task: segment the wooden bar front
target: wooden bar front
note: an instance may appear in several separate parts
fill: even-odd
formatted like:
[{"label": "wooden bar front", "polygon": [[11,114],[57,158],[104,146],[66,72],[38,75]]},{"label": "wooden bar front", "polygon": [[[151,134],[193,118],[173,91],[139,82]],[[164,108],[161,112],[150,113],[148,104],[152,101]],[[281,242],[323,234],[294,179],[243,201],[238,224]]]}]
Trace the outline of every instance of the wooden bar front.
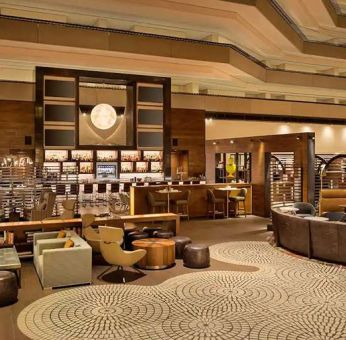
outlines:
[{"label": "wooden bar front", "polygon": [[[82,218],[75,218],[73,219],[50,219],[39,221],[3,222],[5,223],[0,223],[0,231],[8,231],[21,232],[40,229],[45,231],[69,228],[82,228]],[[172,222],[174,225],[172,229],[177,234],[179,234],[180,228],[180,216],[173,213],[162,213],[160,214],[145,214],[129,216],[119,216],[118,218],[106,217],[98,217],[93,224],[98,225],[102,225],[117,226],[121,223],[129,222],[138,223],[153,222],[157,221],[162,222]]]},{"label": "wooden bar front", "polygon": [[[195,184],[173,185],[169,187],[181,191],[178,193],[170,193],[170,199],[179,198],[186,190],[191,190],[191,193],[189,205],[189,211],[190,217],[206,217],[208,212],[207,201],[207,189],[211,189],[222,188],[228,186],[239,188],[239,189],[244,188],[248,189],[245,203],[248,215],[252,213],[252,185],[244,183],[230,183],[226,184]],[[151,186],[135,186],[130,188],[130,211],[131,215],[142,214],[146,214],[150,213],[150,208],[148,203],[147,194],[148,192],[152,192],[157,199],[163,200],[167,199],[167,194],[158,193],[157,191],[167,188],[167,186],[161,185],[155,185]],[[219,191],[215,190],[215,196],[220,197],[226,197],[227,193],[224,191]],[[240,191],[232,191],[230,195],[237,195]],[[171,212],[175,213],[175,207],[171,205],[170,210]]]}]

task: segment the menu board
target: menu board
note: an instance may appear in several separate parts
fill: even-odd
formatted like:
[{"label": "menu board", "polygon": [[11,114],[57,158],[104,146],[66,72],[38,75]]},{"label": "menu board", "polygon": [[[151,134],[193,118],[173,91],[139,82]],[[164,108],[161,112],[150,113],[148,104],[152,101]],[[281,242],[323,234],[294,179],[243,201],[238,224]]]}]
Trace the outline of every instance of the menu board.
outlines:
[{"label": "menu board", "polygon": [[151,172],[155,173],[162,172],[163,172],[163,163],[161,162],[151,162]]},{"label": "menu board", "polygon": [[162,161],[163,156],[163,152],[161,151],[144,151],[143,156],[143,160],[146,161]]},{"label": "menu board", "polygon": [[75,121],[75,107],[74,105],[52,104],[45,104],[44,109],[44,116],[45,122],[65,122],[74,123]]},{"label": "menu board", "polygon": [[133,163],[131,162],[121,162],[121,172],[124,173],[129,173],[133,172]]},{"label": "menu board", "polygon": [[70,80],[60,79],[45,79],[44,90],[45,97],[67,98],[74,98],[75,96],[75,82]]},{"label": "menu board", "polygon": [[118,158],[118,152],[114,150],[98,150],[97,153],[97,161],[102,162],[112,162],[117,160]]},{"label": "menu board", "polygon": [[149,172],[148,171],[148,163],[146,162],[136,162],[136,172],[141,173]]},{"label": "menu board", "polygon": [[161,110],[155,109],[141,108],[139,109],[138,110],[138,125],[147,125],[162,126],[163,124],[163,111]]},{"label": "menu board", "polygon": [[68,159],[68,151],[66,150],[45,150],[45,161],[48,162],[60,162],[67,161]]},{"label": "menu board", "polygon": [[136,150],[131,150],[129,151],[121,151],[121,161],[140,161],[141,159],[141,152]]},{"label": "menu board", "polygon": [[74,161],[79,161],[92,162],[93,160],[93,151],[91,150],[72,150],[71,153],[71,159]]},{"label": "menu board", "polygon": [[74,147],[75,143],[75,133],[74,129],[67,128],[63,129],[57,129],[49,128],[45,127],[44,134],[44,145],[47,147]]},{"label": "menu board", "polygon": [[160,103],[163,103],[163,89],[164,88],[160,87],[138,86],[138,90],[138,102]]},{"label": "menu board", "polygon": [[138,147],[142,147],[153,148],[163,147],[163,133],[160,131],[146,131],[142,130],[144,131],[138,131],[138,137],[137,139]]},{"label": "menu board", "polygon": [[79,170],[80,174],[93,174],[93,163],[91,162],[80,162],[79,166]]}]

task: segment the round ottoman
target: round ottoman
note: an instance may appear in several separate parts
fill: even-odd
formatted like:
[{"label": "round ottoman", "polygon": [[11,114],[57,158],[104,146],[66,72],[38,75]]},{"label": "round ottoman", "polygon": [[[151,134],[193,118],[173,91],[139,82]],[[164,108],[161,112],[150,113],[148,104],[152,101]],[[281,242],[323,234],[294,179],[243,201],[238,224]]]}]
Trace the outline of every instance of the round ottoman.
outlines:
[{"label": "round ottoman", "polygon": [[173,237],[174,235],[174,233],[170,231],[161,230],[159,231],[155,231],[153,234],[154,237],[157,238],[169,239]]},{"label": "round ottoman", "polygon": [[3,306],[11,304],[18,301],[17,300],[18,288],[16,275],[12,272],[8,271],[0,271],[0,306]]},{"label": "round ottoman", "polygon": [[182,259],[183,257],[183,252],[186,245],[191,243],[192,242],[190,238],[185,236],[176,236],[171,238],[173,239],[171,240],[175,241],[175,246],[176,258],[178,259]]},{"label": "round ottoman", "polygon": [[142,239],[149,238],[149,234],[145,232],[136,231],[129,233],[127,236],[125,245],[127,250],[131,250],[133,249],[132,244],[133,241]]},{"label": "round ottoman", "polygon": [[139,268],[146,269],[153,269],[151,270],[164,269],[173,266],[175,263],[175,242],[169,239],[153,238],[147,238],[149,239],[136,240],[133,242],[133,246],[134,250],[139,249],[146,249],[146,255],[136,264]]},{"label": "round ottoman", "polygon": [[144,227],[143,229],[143,233],[144,232],[148,233],[150,237],[153,237],[154,232],[159,231],[163,230],[162,229],[162,227]]},{"label": "round ottoman", "polygon": [[183,258],[184,266],[191,268],[204,268],[209,267],[210,263],[210,259],[209,248],[207,245],[203,244],[187,244],[184,249]]}]

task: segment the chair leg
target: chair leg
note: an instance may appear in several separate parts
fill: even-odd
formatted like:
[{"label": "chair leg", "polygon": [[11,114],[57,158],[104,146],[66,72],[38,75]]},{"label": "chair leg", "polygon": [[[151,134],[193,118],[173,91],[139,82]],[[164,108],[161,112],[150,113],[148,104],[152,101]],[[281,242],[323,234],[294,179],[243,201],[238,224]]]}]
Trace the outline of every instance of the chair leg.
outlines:
[{"label": "chair leg", "polygon": [[96,277],[98,278],[96,279],[102,279],[100,278],[104,275],[114,267],[114,265],[113,265],[109,267]]},{"label": "chair leg", "polygon": [[118,266],[118,269],[121,275],[122,281],[125,285],[126,282],[124,274],[124,271],[122,266]]},{"label": "chair leg", "polygon": [[187,218],[189,222],[189,207],[187,203],[186,208]]},{"label": "chair leg", "polygon": [[143,272],[134,265],[133,264],[132,268],[139,273],[143,275],[145,275]]},{"label": "chair leg", "polygon": [[215,203],[213,203],[213,219],[215,219],[216,213],[216,209],[215,211],[216,207]]},{"label": "chair leg", "polygon": [[245,204],[245,199],[243,202],[243,206],[245,218],[247,217],[246,207]]}]

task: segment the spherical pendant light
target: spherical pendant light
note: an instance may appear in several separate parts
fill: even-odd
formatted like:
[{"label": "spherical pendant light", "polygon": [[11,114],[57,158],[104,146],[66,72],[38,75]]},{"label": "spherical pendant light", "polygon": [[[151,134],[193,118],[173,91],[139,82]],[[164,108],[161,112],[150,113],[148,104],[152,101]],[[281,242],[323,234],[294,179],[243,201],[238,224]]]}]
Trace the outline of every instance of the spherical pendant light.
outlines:
[{"label": "spherical pendant light", "polygon": [[92,110],[91,113],[91,121],[93,125],[97,128],[102,130],[106,130],[110,128],[116,123],[117,117],[115,109],[111,106],[111,105],[104,103],[96,105]]}]

